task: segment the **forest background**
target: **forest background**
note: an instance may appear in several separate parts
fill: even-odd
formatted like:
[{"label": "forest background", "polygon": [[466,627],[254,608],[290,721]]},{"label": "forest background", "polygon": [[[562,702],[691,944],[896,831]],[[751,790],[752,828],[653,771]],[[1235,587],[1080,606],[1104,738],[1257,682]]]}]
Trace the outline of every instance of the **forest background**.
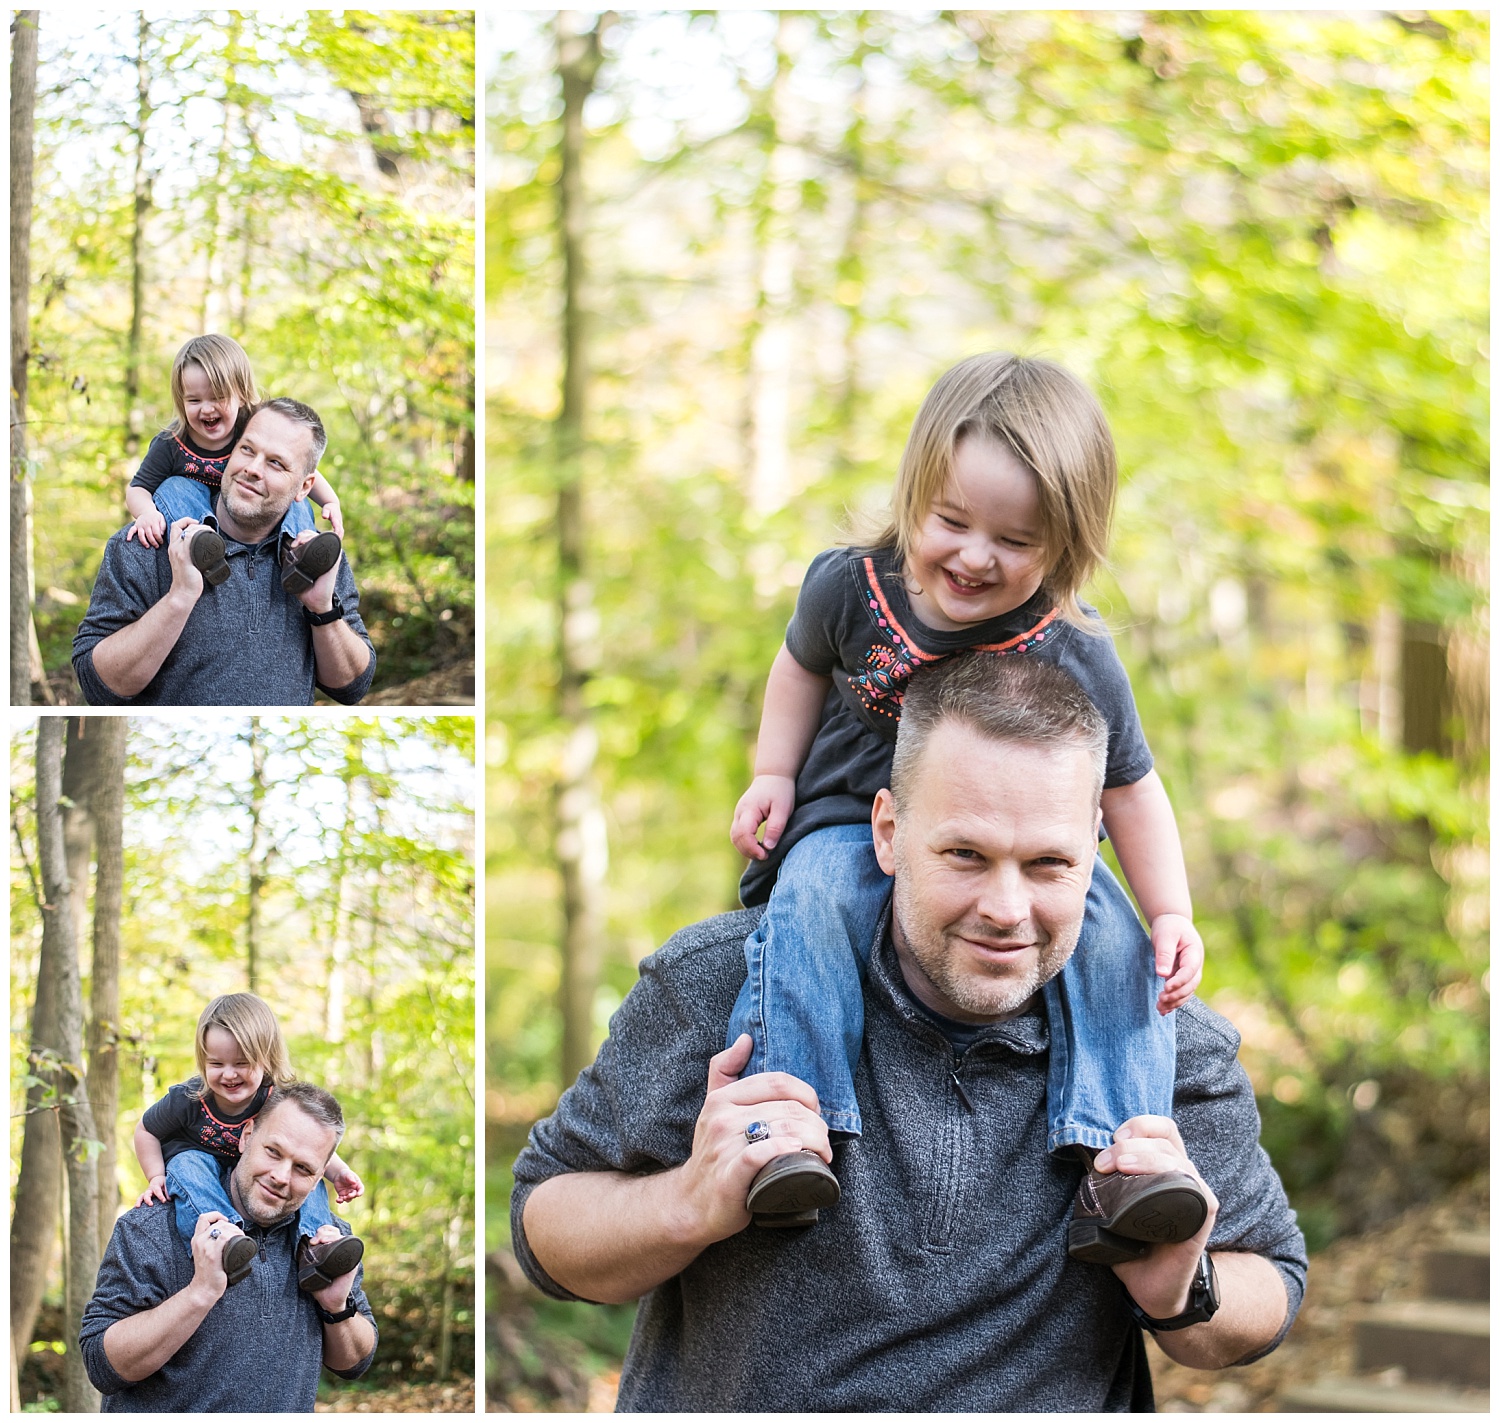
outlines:
[{"label": "forest background", "polygon": [[[472,704],[474,645],[474,48],[473,11],[19,12],[38,28],[29,273],[15,271],[26,230],[18,193],[30,145],[12,156],[12,272],[30,306],[13,309],[12,385],[19,388],[22,423],[13,422],[13,633],[26,648],[25,605],[34,600],[36,635],[32,698],[79,702],[69,653],[107,537],[127,522],[123,494],[154,434],[175,418],[168,378],[177,347],[203,330],[231,335],[247,349],[263,395],[292,395],[319,410],[330,440],[321,468],[340,497],[364,617],[380,656],[371,701],[404,704]],[[15,545],[15,499],[32,492],[31,547]],[[26,702],[23,676],[11,702]]]},{"label": "forest background", "polygon": [[[155,718],[45,718],[54,743],[38,755],[36,722],[15,725],[11,746],[11,1307],[13,1407],[97,1411],[76,1347],[77,1323],[116,1215],[145,1189],[130,1138],[144,1108],[194,1073],[194,1025],[217,993],[254,990],[273,1007],[287,1039],[295,1072],[338,1095],[349,1127],[341,1152],[366,1184],[364,1196],[337,1209],[367,1244],[365,1287],[382,1333],[375,1365],[357,1386],[334,1379],[329,1398],[374,1397],[376,1411],[454,1411],[443,1392],[473,1400],[475,1219],[474,1082],[474,727],[472,718],[227,718],[211,727]],[[50,763],[53,789],[38,796],[39,776]],[[49,865],[48,824],[58,839]]]},{"label": "forest background", "polygon": [[1239,1028],[1271,1151],[1314,1249],[1483,1170],[1488,1158],[1487,776],[1488,24],[1480,12],[639,12],[495,14],[486,33],[489,685],[488,1226],[492,1262],[490,1398],[512,1407],[606,1405],[632,1312],[541,1302],[508,1259],[507,1172],[528,1128],[590,1058],[641,957],[686,923],[734,905],[740,864],[726,830],[750,771],[763,684],[809,558],[886,500],[911,416],[936,375],[969,352],[1004,347],[1057,358],[1099,392],[1119,444],[1123,480],[1110,561],[1089,592],[1114,634],[1181,827],[1208,961],[1201,996]]}]

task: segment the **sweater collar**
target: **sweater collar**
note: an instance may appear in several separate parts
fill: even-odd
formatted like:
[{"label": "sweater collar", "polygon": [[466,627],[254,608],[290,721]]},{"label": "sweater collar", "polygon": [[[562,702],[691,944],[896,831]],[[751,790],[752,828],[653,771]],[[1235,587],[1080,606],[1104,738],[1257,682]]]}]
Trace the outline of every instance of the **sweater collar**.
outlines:
[{"label": "sweater collar", "polygon": [[[889,899],[877,928],[868,978],[872,990],[910,1034],[947,1047],[949,1042],[938,1026],[918,1006],[904,978],[891,936],[892,903]],[[981,1028],[972,1047],[1000,1046],[1020,1055],[1037,1055],[1047,1052],[1049,1043],[1046,1012],[1039,1005],[1033,1009]]]}]

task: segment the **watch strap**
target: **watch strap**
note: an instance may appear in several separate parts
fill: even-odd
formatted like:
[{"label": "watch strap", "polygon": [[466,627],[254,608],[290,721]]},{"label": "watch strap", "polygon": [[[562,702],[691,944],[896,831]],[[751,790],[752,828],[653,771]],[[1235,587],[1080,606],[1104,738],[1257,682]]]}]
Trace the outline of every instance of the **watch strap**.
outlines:
[{"label": "watch strap", "polygon": [[327,625],[344,618],[344,611],[341,601],[335,592],[332,602],[332,607],[327,612],[315,614],[304,607],[304,616],[309,627],[315,627]]},{"label": "watch strap", "polygon": [[349,1319],[359,1312],[351,1296],[346,1299],[346,1304],[343,1310],[333,1313],[327,1311],[314,1301],[319,1317],[324,1324],[333,1324]]},{"label": "watch strap", "polygon": [[1177,1315],[1163,1319],[1156,1319],[1147,1315],[1127,1292],[1126,1300],[1131,1313],[1140,1326],[1154,1333],[1177,1331],[1210,1320],[1218,1310],[1220,1301],[1216,1271],[1211,1257],[1206,1249],[1200,1257],[1190,1289],[1187,1307]]}]

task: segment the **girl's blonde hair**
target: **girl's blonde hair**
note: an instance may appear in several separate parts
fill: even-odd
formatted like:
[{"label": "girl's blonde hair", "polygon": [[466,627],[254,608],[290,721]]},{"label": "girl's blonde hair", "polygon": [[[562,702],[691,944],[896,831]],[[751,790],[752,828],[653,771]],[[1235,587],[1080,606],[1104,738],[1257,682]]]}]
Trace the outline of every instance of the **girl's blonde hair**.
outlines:
[{"label": "girl's blonde hair", "polygon": [[277,1020],[265,1001],[252,993],[234,993],[216,997],[206,1007],[198,1020],[195,1042],[195,1057],[199,1077],[203,1084],[199,1095],[204,1098],[208,1094],[206,1033],[216,1026],[229,1032],[249,1061],[261,1069],[274,1085],[283,1086],[294,1080],[286,1044]]},{"label": "girl's blonde hair", "polygon": [[1037,477],[1043,546],[1047,567],[1042,586],[1070,622],[1089,628],[1078,602],[1079,591],[1106,554],[1117,486],[1117,456],[1105,415],[1096,398],[1078,378],[1050,361],[994,352],[969,357],[941,375],[917,413],[900,464],[888,523],[875,538],[876,547],[895,549],[907,564],[927,513],[948,487],[957,445],[968,436],[981,436],[1007,448]]},{"label": "girl's blonde hair", "polygon": [[239,344],[231,338],[217,334],[206,334],[189,339],[178,351],[171,370],[170,385],[177,416],[169,432],[175,436],[182,434],[187,428],[183,383],[185,367],[196,363],[203,371],[215,398],[222,400],[234,395],[243,407],[249,408],[260,402],[249,358]]}]

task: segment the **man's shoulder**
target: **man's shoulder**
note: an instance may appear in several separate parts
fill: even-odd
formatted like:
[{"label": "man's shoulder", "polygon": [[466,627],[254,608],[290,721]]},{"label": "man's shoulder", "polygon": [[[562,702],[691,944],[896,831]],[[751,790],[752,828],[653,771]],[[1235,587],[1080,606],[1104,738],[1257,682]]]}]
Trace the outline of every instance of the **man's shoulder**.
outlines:
[{"label": "man's shoulder", "polygon": [[1195,997],[1189,999],[1178,1011],[1177,1031],[1180,1052],[1185,1045],[1190,1051],[1237,1054],[1242,1037],[1230,1021]]},{"label": "man's shoulder", "polygon": [[154,1253],[173,1248],[175,1242],[181,1241],[176,1228],[174,1203],[168,1202],[131,1207],[117,1217],[112,1237],[118,1251],[132,1257],[148,1252]]},{"label": "man's shoulder", "polygon": [[670,938],[660,948],[639,962],[642,978],[651,975],[688,980],[698,977],[719,977],[727,966],[738,965],[738,970],[743,977],[742,945],[761,918],[763,907],[754,907],[717,915],[685,927]]}]

